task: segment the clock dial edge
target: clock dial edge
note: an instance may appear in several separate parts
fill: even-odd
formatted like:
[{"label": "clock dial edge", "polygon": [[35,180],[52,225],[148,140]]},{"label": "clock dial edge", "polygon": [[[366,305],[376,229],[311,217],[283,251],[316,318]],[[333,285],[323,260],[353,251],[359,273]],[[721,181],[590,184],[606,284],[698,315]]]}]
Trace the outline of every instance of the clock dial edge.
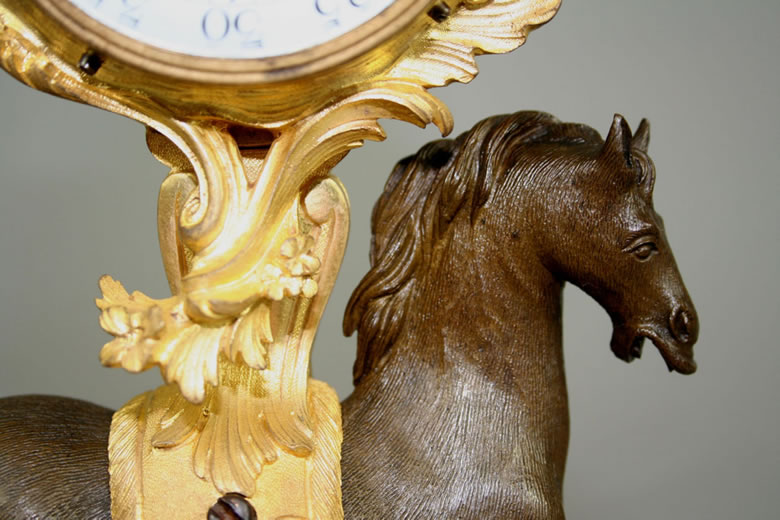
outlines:
[{"label": "clock dial edge", "polygon": [[67,32],[77,35],[89,47],[111,59],[117,60],[144,71],[182,81],[217,84],[256,84],[289,81],[315,74],[353,60],[377,47],[410,24],[430,7],[432,0],[396,0],[374,17],[344,34],[321,44],[288,54],[249,59],[224,58],[195,56],[158,48],[134,39],[112,29],[87,15],[68,0],[34,0],[45,14],[58,22]]}]

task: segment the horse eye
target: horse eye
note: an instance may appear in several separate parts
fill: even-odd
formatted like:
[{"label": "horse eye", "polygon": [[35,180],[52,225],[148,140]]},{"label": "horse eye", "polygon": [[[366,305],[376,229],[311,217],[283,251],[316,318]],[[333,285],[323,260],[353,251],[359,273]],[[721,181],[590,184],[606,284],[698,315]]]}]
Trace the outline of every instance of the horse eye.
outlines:
[{"label": "horse eye", "polygon": [[636,258],[637,258],[641,261],[645,261],[651,257],[653,253],[657,251],[657,247],[655,243],[651,242],[645,242],[635,248],[632,252]]}]

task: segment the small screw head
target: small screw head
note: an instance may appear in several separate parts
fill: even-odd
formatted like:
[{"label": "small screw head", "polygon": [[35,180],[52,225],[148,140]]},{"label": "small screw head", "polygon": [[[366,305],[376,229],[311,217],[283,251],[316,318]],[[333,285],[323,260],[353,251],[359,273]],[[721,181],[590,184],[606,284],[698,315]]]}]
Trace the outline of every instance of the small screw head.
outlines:
[{"label": "small screw head", "polygon": [[432,7],[427,13],[432,19],[438,23],[442,23],[450,16],[451,12],[450,7],[444,2],[439,2]]},{"label": "small screw head", "polygon": [[86,74],[91,76],[96,74],[103,64],[103,59],[100,55],[93,51],[86,51],[81,57],[78,64],[79,69]]},{"label": "small screw head", "polygon": [[219,499],[216,504],[209,509],[208,513],[207,520],[257,520],[256,511],[246,498],[242,495],[238,493],[228,493]]}]

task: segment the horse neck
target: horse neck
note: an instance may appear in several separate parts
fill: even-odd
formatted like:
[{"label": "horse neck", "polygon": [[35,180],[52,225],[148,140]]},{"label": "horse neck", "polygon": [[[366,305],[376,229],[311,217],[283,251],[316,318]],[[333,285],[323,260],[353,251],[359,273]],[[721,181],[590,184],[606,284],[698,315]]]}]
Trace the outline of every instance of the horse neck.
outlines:
[{"label": "horse neck", "polygon": [[[495,445],[497,437],[512,450],[516,465],[528,466],[520,460],[529,453],[540,453],[551,472],[562,475],[568,437],[568,413],[561,343],[561,284],[536,260],[529,243],[523,244],[523,237],[515,237],[507,230],[506,241],[485,240],[478,237],[454,237],[450,248],[439,256],[437,274],[422,280],[418,297],[407,316],[407,325],[390,351],[383,368],[365,377],[345,404],[345,420],[370,413],[375,428],[397,437],[419,438],[421,421],[435,426],[435,435],[452,440],[453,464],[471,458],[464,454],[483,441],[485,446]],[[523,256],[511,266],[503,265],[500,249],[509,247]],[[492,457],[499,457],[499,464],[511,466],[506,457],[481,451],[475,464],[486,462]],[[541,449],[528,449],[529,444],[544,445]],[[368,409],[381,410],[379,417]],[[457,445],[458,439],[465,445],[460,450]]]},{"label": "horse neck", "polygon": [[[547,372],[561,359],[561,285],[537,260],[530,245],[521,237],[512,239],[509,230],[504,243],[464,225],[463,232],[478,236],[454,237],[447,250],[441,252],[440,267],[435,276],[428,276],[421,284],[419,309],[409,315],[410,324],[397,347],[397,358],[421,357],[439,375],[447,371],[475,370],[487,383],[497,384],[508,390],[524,389],[537,372]],[[510,266],[505,260],[507,254],[499,250],[509,248],[517,252]]]}]

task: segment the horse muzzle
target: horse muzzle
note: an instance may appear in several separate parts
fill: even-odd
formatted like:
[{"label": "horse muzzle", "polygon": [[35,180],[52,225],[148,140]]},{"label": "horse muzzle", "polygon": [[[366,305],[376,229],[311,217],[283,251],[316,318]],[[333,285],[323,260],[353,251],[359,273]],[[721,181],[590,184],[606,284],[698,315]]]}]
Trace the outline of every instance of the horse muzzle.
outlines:
[{"label": "horse muzzle", "polygon": [[669,370],[684,374],[693,374],[697,368],[693,353],[693,346],[698,338],[699,327],[696,312],[679,306],[670,315],[666,324],[660,325],[649,323],[636,326],[625,324],[615,326],[610,344],[612,350],[617,357],[627,362],[631,362],[641,356],[644,339],[650,339],[659,351]]}]

